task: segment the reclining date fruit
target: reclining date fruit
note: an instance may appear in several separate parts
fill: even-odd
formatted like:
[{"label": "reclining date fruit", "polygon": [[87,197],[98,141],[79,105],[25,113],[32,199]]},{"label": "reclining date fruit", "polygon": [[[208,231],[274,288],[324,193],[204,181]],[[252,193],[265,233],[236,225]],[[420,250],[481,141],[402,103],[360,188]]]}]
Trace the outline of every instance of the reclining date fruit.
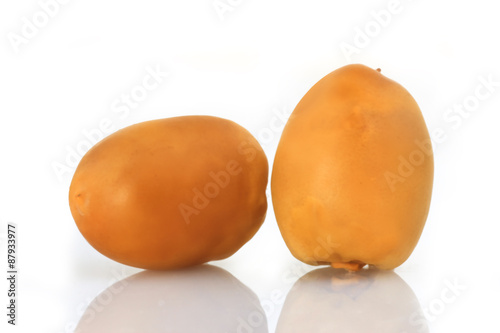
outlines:
[{"label": "reclining date fruit", "polygon": [[268,172],[268,162],[260,145],[249,132],[232,121],[210,116],[184,116],[144,122],[127,127],[107,137],[90,149],[78,165],[70,187],[69,198],[71,213],[81,233],[92,246],[104,255],[123,264],[148,269],[172,269],[194,265],[231,256],[257,232],[264,220],[267,208],[266,191]]}]

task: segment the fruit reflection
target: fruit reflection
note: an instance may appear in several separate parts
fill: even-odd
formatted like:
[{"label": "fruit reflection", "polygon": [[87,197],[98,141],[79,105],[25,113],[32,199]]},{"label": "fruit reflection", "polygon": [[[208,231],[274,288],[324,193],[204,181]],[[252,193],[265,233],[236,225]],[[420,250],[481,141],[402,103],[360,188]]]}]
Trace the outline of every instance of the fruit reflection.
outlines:
[{"label": "fruit reflection", "polygon": [[218,332],[245,332],[264,333],[268,332],[265,314],[256,295],[228,272],[215,266],[203,265],[183,270],[160,272],[162,271],[143,271],[118,282],[105,290],[92,301],[81,318],[75,333],[141,333],[148,332],[183,333]]},{"label": "fruit reflection", "polygon": [[428,333],[427,323],[422,319],[420,304],[410,287],[393,271],[383,271],[371,269],[367,269],[356,272],[348,272],[342,269],[325,268],[312,271],[305,275],[297,281],[287,296],[278,324],[276,333],[313,332],[318,333],[329,332],[342,333],[346,332],[353,333],[375,332],[392,333]]}]

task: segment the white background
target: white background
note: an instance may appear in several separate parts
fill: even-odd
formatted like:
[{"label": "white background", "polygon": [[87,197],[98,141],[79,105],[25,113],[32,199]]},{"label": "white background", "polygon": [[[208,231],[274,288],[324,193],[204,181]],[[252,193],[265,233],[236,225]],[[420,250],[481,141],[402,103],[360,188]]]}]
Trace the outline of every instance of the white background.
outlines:
[{"label": "white background", "polygon": [[[423,310],[429,313],[428,327],[431,332],[499,332],[500,267],[495,262],[500,246],[498,242],[500,170],[499,148],[500,98],[500,53],[498,8],[493,0],[459,1],[400,0],[395,13],[381,26],[372,14],[391,8],[390,1],[221,0],[232,8],[220,15],[211,0],[181,1],[121,1],[73,0],[60,5],[56,13],[19,45],[11,41],[26,32],[26,20],[44,23],[38,1],[2,1],[0,5],[0,144],[1,150],[0,179],[1,265],[5,271],[5,233],[7,222],[18,223],[19,266],[18,327],[6,325],[7,285],[2,277],[0,296],[2,331],[15,332],[70,332],[72,323],[78,322],[88,302],[120,277],[141,271],[118,264],[97,253],[78,232],[69,211],[67,196],[73,168],[58,178],[53,165],[66,163],[69,148],[76,150],[86,139],[82,131],[94,131],[107,118],[115,130],[141,121],[190,114],[205,114],[228,118],[247,128],[261,141],[271,165],[281,131],[273,126],[277,112],[289,114],[308,89],[327,73],[351,62],[382,69],[383,74],[405,86],[419,103],[430,131],[444,131],[444,142],[435,143],[435,181],[431,209],[421,240],[409,260],[395,270],[413,291]],[[275,331],[284,298],[270,301],[271,294],[286,294],[298,278],[313,268],[294,260],[281,238],[270,203],[266,221],[256,236],[231,258],[217,263],[257,294],[266,308],[269,333]],[[114,113],[122,95],[132,93],[147,74],[147,68],[158,68],[170,74],[134,108],[127,113]],[[498,83],[482,101],[474,97],[483,77]],[[465,287],[446,303],[442,299],[451,282]],[[447,110],[470,102],[472,111],[462,116]],[[359,30],[370,29],[368,40],[360,40]],[[341,50],[348,44],[357,49],[350,56]],[[361,318],[369,328],[377,317]],[[150,327],[145,332],[158,332],[162,329]],[[189,311],[190,305],[179,303]]]}]

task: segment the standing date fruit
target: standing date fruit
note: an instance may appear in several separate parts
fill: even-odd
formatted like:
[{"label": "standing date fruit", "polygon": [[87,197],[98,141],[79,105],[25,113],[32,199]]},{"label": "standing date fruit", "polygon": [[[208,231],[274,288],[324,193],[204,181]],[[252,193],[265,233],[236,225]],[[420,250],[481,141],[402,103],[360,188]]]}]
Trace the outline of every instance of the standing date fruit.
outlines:
[{"label": "standing date fruit", "polygon": [[285,241],[293,255],[301,261],[314,265],[325,264],[357,271],[367,263],[382,269],[392,269],[402,264],[410,255],[420,238],[429,210],[433,180],[433,158],[432,147],[423,116],[415,100],[401,85],[383,76],[380,72],[362,65],[348,65],[331,73],[315,84],[299,103],[285,126],[275,158],[271,183],[273,204],[278,224]]}]

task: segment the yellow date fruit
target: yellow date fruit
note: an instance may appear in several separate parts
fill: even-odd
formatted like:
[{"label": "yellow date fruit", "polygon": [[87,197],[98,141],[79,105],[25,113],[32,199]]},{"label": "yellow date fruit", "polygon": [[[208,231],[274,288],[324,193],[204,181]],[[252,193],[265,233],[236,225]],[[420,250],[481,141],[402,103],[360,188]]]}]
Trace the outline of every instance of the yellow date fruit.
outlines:
[{"label": "yellow date fruit", "polygon": [[416,102],[406,89],[396,82],[387,78],[378,71],[356,63],[340,68],[326,76],[314,85],[298,104],[287,122],[278,146],[274,162],[271,183],[273,205],[280,230],[285,241],[292,254],[301,261],[313,265],[329,265],[350,270],[358,270],[367,264],[383,269],[392,269],[400,265],[410,256],[420,237],[429,211],[433,180],[433,157],[432,146],[423,116]]},{"label": "yellow date fruit", "polygon": [[230,256],[251,239],[263,223],[267,209],[266,190],[268,174],[268,163],[262,148],[253,136],[244,128],[229,120],[207,116],[186,116],[148,121],[130,126],[107,137],[90,149],[80,162],[72,180],[69,193],[69,200],[71,212],[80,232],[95,249],[113,260],[132,266],[149,269],[173,269],[226,258]]}]

